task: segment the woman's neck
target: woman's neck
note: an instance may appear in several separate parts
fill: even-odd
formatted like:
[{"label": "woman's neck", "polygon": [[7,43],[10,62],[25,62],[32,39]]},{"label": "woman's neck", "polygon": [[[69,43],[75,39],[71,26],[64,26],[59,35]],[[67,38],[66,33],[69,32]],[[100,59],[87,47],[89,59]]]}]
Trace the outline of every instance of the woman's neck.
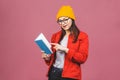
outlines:
[{"label": "woman's neck", "polygon": [[70,31],[66,31],[66,34],[64,35],[68,36],[70,33]]}]

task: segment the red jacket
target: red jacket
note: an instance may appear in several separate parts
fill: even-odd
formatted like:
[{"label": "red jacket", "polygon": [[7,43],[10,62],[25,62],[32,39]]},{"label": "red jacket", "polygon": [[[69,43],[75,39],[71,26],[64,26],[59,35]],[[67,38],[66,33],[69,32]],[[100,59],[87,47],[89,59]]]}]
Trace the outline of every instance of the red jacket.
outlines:
[{"label": "red jacket", "polygon": [[[62,73],[62,77],[71,78],[78,79],[76,80],[81,80],[81,64],[85,62],[88,56],[88,37],[86,33],[82,32],[81,31],[78,37],[78,39],[76,43],[72,43],[73,39],[73,37],[71,34],[68,39],[68,44],[67,46],[69,49],[68,53],[65,54],[65,59],[63,71]],[[53,35],[51,41],[53,43],[58,43],[59,39],[60,39],[61,31],[58,32],[54,34]],[[46,61],[46,62],[49,66],[49,68],[48,72],[49,72],[50,68],[53,64],[55,60],[54,54],[55,56],[55,51],[53,48],[53,54],[51,55],[51,59],[50,61]]]}]

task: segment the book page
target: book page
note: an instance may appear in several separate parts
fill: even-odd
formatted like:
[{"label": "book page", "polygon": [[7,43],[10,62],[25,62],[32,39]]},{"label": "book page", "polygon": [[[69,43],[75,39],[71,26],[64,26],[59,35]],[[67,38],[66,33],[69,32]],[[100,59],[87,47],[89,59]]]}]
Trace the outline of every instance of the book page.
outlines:
[{"label": "book page", "polygon": [[[50,44],[43,34],[44,33],[40,33],[39,35],[35,40],[35,41],[40,40],[41,40],[46,44],[44,45],[48,45],[46,46],[51,50],[51,45]],[[51,51],[51,52],[52,52],[53,51]]]}]

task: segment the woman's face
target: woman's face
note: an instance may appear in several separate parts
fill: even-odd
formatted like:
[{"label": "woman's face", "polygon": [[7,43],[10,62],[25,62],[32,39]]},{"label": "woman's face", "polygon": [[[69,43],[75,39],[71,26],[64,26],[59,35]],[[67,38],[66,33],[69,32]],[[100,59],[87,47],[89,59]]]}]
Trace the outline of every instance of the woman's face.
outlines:
[{"label": "woman's face", "polygon": [[57,21],[60,26],[61,27],[66,31],[68,31],[72,24],[72,19],[68,17],[61,17],[57,20],[59,21]]}]

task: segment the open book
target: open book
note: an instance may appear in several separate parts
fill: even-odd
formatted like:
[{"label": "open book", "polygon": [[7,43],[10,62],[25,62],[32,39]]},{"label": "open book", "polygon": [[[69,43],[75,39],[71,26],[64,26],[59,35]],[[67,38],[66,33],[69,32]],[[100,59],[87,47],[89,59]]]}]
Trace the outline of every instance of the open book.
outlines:
[{"label": "open book", "polygon": [[48,54],[51,54],[52,52],[50,43],[48,41],[43,34],[44,33],[40,33],[36,39],[35,40],[36,44],[38,45],[41,50]]}]

